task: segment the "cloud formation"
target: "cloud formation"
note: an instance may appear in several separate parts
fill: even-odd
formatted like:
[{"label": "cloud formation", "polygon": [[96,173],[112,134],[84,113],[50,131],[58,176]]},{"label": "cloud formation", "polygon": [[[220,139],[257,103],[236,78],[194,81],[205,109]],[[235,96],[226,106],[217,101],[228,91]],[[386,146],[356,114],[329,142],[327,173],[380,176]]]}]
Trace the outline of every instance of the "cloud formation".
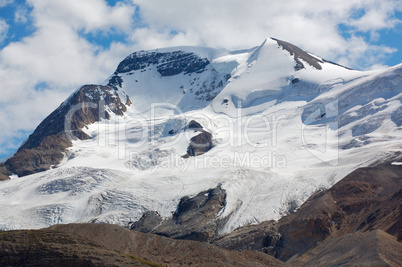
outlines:
[{"label": "cloud formation", "polygon": [[3,7],[7,5],[12,3],[14,1],[12,0],[0,0],[0,7]]},{"label": "cloud formation", "polygon": [[[113,70],[117,64],[128,52],[127,48],[114,44],[105,50],[99,47],[96,43],[92,43],[86,39],[86,34],[102,34],[106,36],[111,32],[128,32],[130,28],[135,9],[132,5],[119,3],[112,7],[107,5],[104,0],[90,0],[86,1],[74,0],[68,1],[36,0],[27,2],[33,9],[29,15],[32,19],[35,30],[33,34],[24,38],[19,42],[11,42],[0,51],[0,78],[2,82],[0,86],[0,127],[2,131],[0,138],[0,155],[4,155],[16,149],[20,142],[20,138],[25,136],[37,126],[40,121],[54,109],[75,89],[81,85],[89,83],[102,83]],[[18,6],[15,13],[14,21],[21,23],[27,23],[27,14]],[[4,20],[0,20],[0,38],[6,39],[7,25]],[[6,4],[3,0],[0,4]]]},{"label": "cloud formation", "polygon": [[[126,56],[134,50],[183,45],[194,45],[233,49],[249,48],[259,45],[266,38],[271,36],[288,41],[327,59],[355,68],[364,68],[377,67],[386,64],[385,59],[397,50],[393,47],[378,43],[383,30],[391,30],[401,26],[401,20],[395,16],[397,11],[402,11],[401,0],[302,0],[276,1],[252,0],[248,1],[232,0],[213,1],[209,0],[198,1],[132,0],[113,1],[97,0],[27,0],[25,5],[17,4],[11,0],[0,0],[0,9],[14,6],[13,18],[9,20],[0,19],[0,45],[6,43],[0,51],[0,124],[2,131],[0,138],[0,156],[12,151],[19,145],[20,139],[35,128],[41,120],[60,104],[72,91],[81,85],[91,83],[101,83],[114,71],[118,63]],[[7,43],[13,23],[33,28],[32,34],[24,37],[17,41]]]},{"label": "cloud formation", "polygon": [[19,23],[27,23],[28,21],[28,9],[24,6],[18,6],[16,9],[14,16],[14,22]]},{"label": "cloud formation", "polygon": [[0,20],[0,43],[1,43],[6,39],[8,31],[9,26],[6,22],[5,20],[1,19]]}]

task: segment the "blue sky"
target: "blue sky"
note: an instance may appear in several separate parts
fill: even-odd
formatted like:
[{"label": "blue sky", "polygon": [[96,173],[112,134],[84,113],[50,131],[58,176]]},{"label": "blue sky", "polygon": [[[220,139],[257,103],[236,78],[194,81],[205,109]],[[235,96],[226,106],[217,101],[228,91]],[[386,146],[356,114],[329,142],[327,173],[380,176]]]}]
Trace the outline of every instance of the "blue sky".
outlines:
[{"label": "blue sky", "polygon": [[285,2],[280,0],[263,1],[215,0],[194,1],[188,0],[112,0],[0,0],[0,127],[2,131],[0,138],[0,159],[13,153],[43,119],[80,85],[91,83],[102,83],[113,72],[120,61],[132,51],[170,46],[193,45],[232,49],[250,48],[261,44],[268,36],[288,41],[302,48],[327,59],[360,70],[384,68],[402,63],[402,0],[289,0]]}]

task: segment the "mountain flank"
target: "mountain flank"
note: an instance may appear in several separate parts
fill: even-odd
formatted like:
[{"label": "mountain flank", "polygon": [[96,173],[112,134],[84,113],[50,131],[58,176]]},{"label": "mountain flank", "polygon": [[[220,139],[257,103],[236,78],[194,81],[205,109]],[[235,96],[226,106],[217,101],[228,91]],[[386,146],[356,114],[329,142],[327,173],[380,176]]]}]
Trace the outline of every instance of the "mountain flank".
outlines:
[{"label": "mountain flank", "polygon": [[[221,237],[218,233],[220,221],[215,219],[221,209],[225,208],[225,191],[219,187],[201,192],[195,196],[182,198],[172,218],[165,220],[153,211],[146,212],[140,220],[131,225],[131,229],[173,238],[201,241],[205,241],[223,248],[233,250],[256,250],[266,253],[286,262],[296,258],[313,249],[322,242],[326,240],[336,240],[340,238],[358,240],[359,236],[370,239],[378,236],[387,240],[395,240],[387,243],[387,247],[399,243],[395,247],[396,251],[400,251],[400,243],[402,235],[402,216],[401,212],[402,194],[402,166],[383,166],[360,168],[353,172],[329,189],[324,191],[318,192],[312,196],[295,212],[288,215],[277,221],[267,221],[259,224],[242,227]],[[375,243],[373,249],[382,251],[382,243]],[[331,250],[331,245],[320,248],[328,254]],[[340,245],[343,241],[326,241],[330,244]],[[334,262],[340,262],[344,259],[339,255],[334,258]],[[361,246],[356,249],[365,249]],[[362,234],[354,236],[357,232]]]},{"label": "mountain flank", "polygon": [[368,232],[348,234],[338,238],[330,237],[325,240],[316,247],[294,260],[289,262],[289,265],[298,266],[356,266],[368,266],[372,267],[377,266],[402,266],[402,259],[401,255],[402,249],[402,244],[396,241],[396,238],[381,230],[376,230]]},{"label": "mountain flank", "polygon": [[82,129],[88,125],[103,119],[109,119],[112,113],[120,116],[124,114],[131,102],[128,96],[122,100],[116,90],[109,86],[93,85],[85,85],[75,92],[54,111],[42,121],[28,139],[18,150],[13,157],[7,160],[4,164],[7,172],[17,174],[19,177],[47,170],[58,165],[66,155],[66,148],[73,146],[71,141],[77,139],[85,140],[91,138]]},{"label": "mountain flank", "polygon": [[284,261],[301,255],[319,244],[328,238],[337,238],[349,234],[360,233],[369,233],[376,230],[381,230],[394,237],[399,243],[402,238],[402,215],[401,211],[402,195],[402,166],[378,166],[358,169],[341,180],[330,189],[314,194],[295,212],[284,217],[277,222],[272,221],[240,228],[229,234],[217,238],[211,243],[229,249],[255,249],[263,251]]}]

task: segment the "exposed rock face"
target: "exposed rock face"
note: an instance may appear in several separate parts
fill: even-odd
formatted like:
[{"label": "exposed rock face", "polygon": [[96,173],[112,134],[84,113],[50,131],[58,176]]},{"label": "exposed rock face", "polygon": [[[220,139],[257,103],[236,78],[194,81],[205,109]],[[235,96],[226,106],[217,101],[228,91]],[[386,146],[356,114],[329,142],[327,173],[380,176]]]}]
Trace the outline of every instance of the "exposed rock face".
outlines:
[{"label": "exposed rock face", "polygon": [[203,128],[197,121],[193,120],[191,120],[187,125],[185,128],[186,129],[191,129],[195,131],[199,131],[203,130]]},{"label": "exposed rock face", "polygon": [[194,197],[184,197],[181,199],[177,209],[172,218],[164,221],[155,227],[156,222],[160,220],[155,217],[155,213],[145,213],[141,219],[133,225],[131,229],[146,232],[151,232],[160,235],[177,239],[184,239],[200,241],[209,241],[214,237],[219,226],[219,222],[216,220],[218,213],[226,206],[226,191],[219,186],[216,188],[201,192]]},{"label": "exposed rock face", "polygon": [[191,138],[189,146],[187,150],[187,154],[190,156],[198,156],[203,154],[207,152],[213,147],[212,140],[212,134],[208,132],[204,131],[201,132],[201,133]]},{"label": "exposed rock face", "polygon": [[19,149],[16,154],[5,163],[7,169],[21,177],[27,175],[47,170],[51,168],[51,166],[56,165],[63,159],[64,155],[63,153],[68,146],[69,148],[72,144],[66,135],[60,132],[59,134],[47,137],[43,139],[43,143],[36,147],[29,149]]},{"label": "exposed rock face", "polygon": [[74,93],[53,112],[46,118],[41,123],[29,137],[27,141],[22,145],[14,156],[5,162],[6,168],[11,172],[19,176],[23,176],[49,169],[53,165],[58,165],[63,158],[66,148],[72,145],[71,140],[77,138],[84,140],[90,138],[82,129],[85,126],[101,120],[110,118],[109,112],[119,115],[123,115],[127,108],[125,104],[130,104],[128,96],[124,104],[115,90],[109,86],[91,85],[87,85],[82,87]]},{"label": "exposed rock face", "polygon": [[[146,51],[140,51],[133,53],[124,59],[118,66],[112,77],[109,80],[108,85],[114,88],[124,89],[124,76],[128,76],[149,71],[155,71],[159,74],[161,78],[166,78],[181,74],[186,77],[184,80],[189,79],[193,75],[188,84],[184,83],[177,89],[192,96],[196,102],[209,102],[213,100],[231,77],[230,73],[220,73],[213,67],[208,58],[204,58],[193,52],[187,52],[179,50],[168,52]],[[197,75],[207,71],[203,77]],[[186,108],[191,107],[184,104]]]},{"label": "exposed rock face", "polygon": [[277,222],[273,221],[267,221],[261,223],[257,225],[249,225],[240,228],[228,234],[221,236],[217,237],[210,242],[213,244],[227,249],[234,250],[261,250],[263,251],[276,249],[276,245],[279,241],[281,236],[278,232]]},{"label": "exposed rock face", "polygon": [[324,63],[324,61],[312,56],[305,51],[294,45],[290,43],[273,38],[270,38],[276,41],[282,48],[286,50],[292,55],[294,55],[294,59],[296,63],[295,67],[295,70],[300,70],[304,68],[305,68],[303,63],[299,60],[301,59],[305,62],[306,62],[313,67],[319,70],[323,69],[322,68],[320,64],[320,63]]},{"label": "exposed rock face", "polygon": [[340,181],[330,189],[311,196],[296,212],[284,217],[276,223],[265,222],[260,224],[241,228],[227,235],[215,239],[212,243],[222,247],[232,249],[244,249],[251,248],[263,251],[284,261],[288,260],[296,255],[301,255],[329,237],[338,237],[346,234],[360,232],[368,232],[380,229],[394,236],[400,241],[402,234],[401,212],[402,194],[402,166],[379,166],[377,167],[362,168],[353,172]]},{"label": "exposed rock face", "polygon": [[[276,41],[277,41],[278,45],[282,47],[285,51],[286,49],[290,54],[294,56],[295,63],[294,69],[297,71],[306,68],[301,60],[313,67],[321,71],[322,67],[320,64],[327,62],[347,69],[350,69],[348,68],[333,62],[325,60],[326,59],[320,59],[311,55],[307,52],[292,44],[275,38],[270,38],[272,39]],[[292,81],[293,84],[298,82],[298,78],[296,82]]]},{"label": "exposed rock face", "polygon": [[200,132],[201,133],[195,136],[190,139],[190,143],[187,149],[187,154],[183,156],[183,157],[187,158],[191,156],[198,156],[203,154],[207,152],[213,147],[212,134],[204,130],[202,126],[197,122],[193,120],[189,122],[189,123],[185,128],[185,129],[189,129]]},{"label": "exposed rock face", "polygon": [[10,179],[9,177],[12,173],[7,170],[4,164],[5,163],[0,163],[0,181],[2,181]]},{"label": "exposed rock face", "polygon": [[140,220],[132,224],[130,227],[131,230],[139,231],[144,233],[148,233],[152,231],[153,229],[159,225],[160,225],[163,220],[160,216],[156,211],[145,211],[143,215]]},{"label": "exposed rock face", "polygon": [[204,71],[205,66],[209,65],[209,60],[206,58],[200,58],[197,54],[181,51],[177,51],[165,53],[153,52],[140,51],[132,54],[123,60],[118,66],[115,74],[122,73],[144,69],[152,65],[157,65],[157,71],[163,76],[171,76],[176,75],[183,72],[185,74]]}]

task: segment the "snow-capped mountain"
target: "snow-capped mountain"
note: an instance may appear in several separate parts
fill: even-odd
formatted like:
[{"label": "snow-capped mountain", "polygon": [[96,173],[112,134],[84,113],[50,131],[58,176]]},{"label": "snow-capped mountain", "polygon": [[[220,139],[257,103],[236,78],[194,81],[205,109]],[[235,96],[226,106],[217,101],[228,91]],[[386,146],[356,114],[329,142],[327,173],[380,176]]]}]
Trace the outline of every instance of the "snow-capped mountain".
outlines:
[{"label": "snow-capped mountain", "polygon": [[140,219],[144,212],[150,210],[156,211],[164,218],[171,218],[183,196],[192,196],[218,186],[226,191],[225,205],[216,216],[222,222],[217,230],[220,234],[230,232],[243,225],[279,218],[293,211],[316,191],[328,188],[355,169],[384,161],[397,160],[402,147],[402,65],[379,71],[355,71],[327,61],[286,42],[275,39],[267,39],[259,46],[248,50],[230,51],[196,47],[179,47],[135,52],[123,60],[112,75],[101,85],[88,85],[81,87],[42,122],[24,145],[0,169],[5,174],[11,174],[12,179],[0,183],[0,229],[39,228],[58,223],[81,222],[107,222],[125,226]]}]

